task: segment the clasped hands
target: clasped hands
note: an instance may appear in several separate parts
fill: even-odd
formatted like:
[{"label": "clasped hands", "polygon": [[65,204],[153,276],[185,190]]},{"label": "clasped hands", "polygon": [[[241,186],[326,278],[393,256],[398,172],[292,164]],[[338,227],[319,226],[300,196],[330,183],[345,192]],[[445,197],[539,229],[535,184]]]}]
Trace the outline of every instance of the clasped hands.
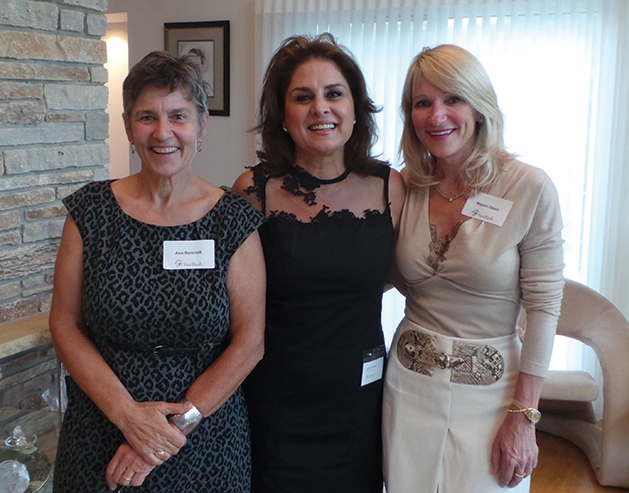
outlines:
[{"label": "clasped hands", "polygon": [[186,437],[180,430],[168,422],[167,416],[187,412],[192,406],[188,403],[144,402],[134,404],[133,408],[125,413],[117,425],[127,441],[120,445],[110,461],[106,471],[106,478],[109,488],[113,491],[119,486],[140,486],[153,469],[162,464],[172,456],[176,455],[186,442]]}]

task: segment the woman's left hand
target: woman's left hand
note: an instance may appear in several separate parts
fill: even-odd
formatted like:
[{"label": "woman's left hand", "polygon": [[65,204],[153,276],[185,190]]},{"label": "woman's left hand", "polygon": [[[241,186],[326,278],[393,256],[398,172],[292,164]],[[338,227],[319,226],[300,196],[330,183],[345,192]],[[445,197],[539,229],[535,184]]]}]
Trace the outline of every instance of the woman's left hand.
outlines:
[{"label": "woman's left hand", "polygon": [[192,406],[188,403],[175,403],[159,401],[137,402],[133,401],[129,404],[118,406],[116,414],[111,420],[122,433],[130,447],[141,457],[144,462],[153,466],[158,466],[163,462],[162,453],[166,453],[170,456],[176,455],[186,442],[186,437],[176,428],[167,421],[167,416],[187,412]]},{"label": "woman's left hand", "polygon": [[[109,488],[113,491],[118,485],[125,486],[140,486],[155,466],[146,463],[140,457],[127,443],[123,443],[118,449],[111,460],[106,471],[106,478]],[[165,461],[168,457],[163,458]]]},{"label": "woman's left hand", "polygon": [[516,486],[525,478],[530,475],[537,465],[538,457],[538,448],[536,443],[535,426],[527,417],[520,413],[509,413],[500,427],[492,445],[491,465],[492,469],[492,474],[496,475],[500,486],[512,488]]}]

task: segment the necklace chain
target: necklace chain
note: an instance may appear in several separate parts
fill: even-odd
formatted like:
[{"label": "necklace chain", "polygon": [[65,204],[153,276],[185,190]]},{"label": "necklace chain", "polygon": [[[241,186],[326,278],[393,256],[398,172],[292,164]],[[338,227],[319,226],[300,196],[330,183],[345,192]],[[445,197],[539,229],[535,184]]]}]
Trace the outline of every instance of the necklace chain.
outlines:
[{"label": "necklace chain", "polygon": [[461,192],[459,194],[455,194],[450,190],[448,188],[448,192],[449,192],[451,196],[449,196],[445,194],[440,190],[436,184],[434,185],[433,185],[437,193],[450,202],[452,202],[460,198],[466,194],[469,189],[469,185]]}]

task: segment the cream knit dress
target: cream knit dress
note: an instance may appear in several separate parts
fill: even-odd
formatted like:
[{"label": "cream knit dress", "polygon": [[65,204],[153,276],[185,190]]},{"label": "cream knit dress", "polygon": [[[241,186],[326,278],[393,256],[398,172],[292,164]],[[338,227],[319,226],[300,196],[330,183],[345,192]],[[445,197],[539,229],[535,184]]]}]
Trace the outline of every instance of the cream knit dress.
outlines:
[{"label": "cream knit dress", "polygon": [[[541,170],[515,160],[505,166],[497,181],[482,192],[514,202],[513,206],[501,227],[476,219],[470,219],[462,223],[440,262],[429,262],[431,235],[428,213],[429,189],[410,190],[406,200],[396,252],[398,269],[405,278],[408,292],[404,318],[396,332],[389,355],[385,381],[383,413],[384,465],[387,493],[487,493],[504,491],[490,473],[491,445],[512,398],[519,370],[542,378],[547,373],[563,291],[562,224],[557,193],[549,177]],[[398,341],[402,338],[401,351],[410,334],[421,334],[434,343],[435,351],[453,355],[454,346],[472,344],[490,347],[498,351],[504,364],[495,382],[478,384],[459,383],[453,370],[434,368],[431,376],[412,370],[398,355]],[[527,332],[521,345],[516,329],[521,307],[527,309]],[[529,491],[528,479],[511,491]]]}]

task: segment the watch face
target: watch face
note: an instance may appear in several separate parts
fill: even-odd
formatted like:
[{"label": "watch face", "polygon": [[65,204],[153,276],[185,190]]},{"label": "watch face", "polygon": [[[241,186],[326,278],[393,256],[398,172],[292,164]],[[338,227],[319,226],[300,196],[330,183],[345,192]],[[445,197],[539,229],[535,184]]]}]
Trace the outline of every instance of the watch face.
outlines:
[{"label": "watch face", "polygon": [[533,423],[537,423],[539,422],[541,418],[541,414],[539,410],[533,410],[530,414],[529,418]]}]

